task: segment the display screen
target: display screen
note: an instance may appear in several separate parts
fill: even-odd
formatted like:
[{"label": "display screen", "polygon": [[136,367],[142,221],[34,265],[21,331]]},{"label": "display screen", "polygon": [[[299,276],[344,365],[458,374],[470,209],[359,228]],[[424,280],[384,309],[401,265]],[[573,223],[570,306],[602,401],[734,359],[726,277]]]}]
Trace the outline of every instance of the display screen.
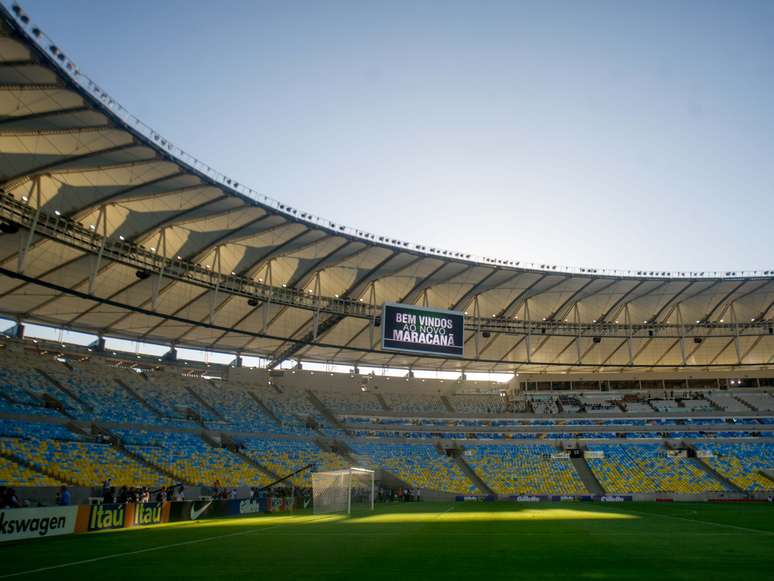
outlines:
[{"label": "display screen", "polygon": [[460,357],[464,357],[464,315],[460,312],[393,303],[386,303],[383,308],[382,325],[382,350]]}]

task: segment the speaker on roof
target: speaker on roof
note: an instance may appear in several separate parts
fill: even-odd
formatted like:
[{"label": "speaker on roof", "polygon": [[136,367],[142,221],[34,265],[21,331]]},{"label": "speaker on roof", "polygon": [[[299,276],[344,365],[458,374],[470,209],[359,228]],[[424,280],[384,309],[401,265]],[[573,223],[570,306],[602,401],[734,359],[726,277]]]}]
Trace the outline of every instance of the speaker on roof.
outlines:
[{"label": "speaker on roof", "polygon": [[592,337],[593,343],[601,343],[601,337],[597,336]]},{"label": "speaker on roof", "polygon": [[486,330],[482,332],[482,337],[484,338],[488,338],[491,336],[491,332],[487,330]]},{"label": "speaker on roof", "polygon": [[148,279],[151,275],[150,271],[140,269],[142,270],[137,270],[135,274],[138,279],[143,280]]},{"label": "speaker on roof", "polygon": [[694,337],[693,339],[694,343],[699,344],[700,344],[703,342],[703,338],[699,337]]},{"label": "speaker on roof", "polygon": [[252,307],[254,307],[258,306],[259,302],[258,300],[254,298],[251,298],[247,300],[247,304]]}]

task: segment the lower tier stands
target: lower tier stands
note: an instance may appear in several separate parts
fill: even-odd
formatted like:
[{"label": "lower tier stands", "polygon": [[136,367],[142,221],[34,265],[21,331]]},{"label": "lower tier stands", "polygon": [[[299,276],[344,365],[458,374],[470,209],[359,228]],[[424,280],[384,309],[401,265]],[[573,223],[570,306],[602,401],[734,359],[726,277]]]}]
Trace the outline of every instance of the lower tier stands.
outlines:
[{"label": "lower tier stands", "polygon": [[586,488],[568,458],[551,458],[558,449],[547,445],[524,445],[520,446],[500,445],[478,446],[466,446],[464,458],[476,472],[496,493],[501,495],[564,494],[588,494]]},{"label": "lower tier stands", "polygon": [[[0,419],[0,485],[25,486],[50,486],[63,482],[96,487],[109,477],[115,486],[157,486],[181,482],[212,487],[262,486],[313,463],[313,470],[333,470],[353,465],[384,469],[410,486],[461,494],[479,493],[458,461],[441,453],[434,444],[349,439],[352,459],[321,450],[311,439],[265,438],[234,435],[233,442],[240,451],[231,451],[192,432],[117,429],[111,433],[119,439],[115,446],[72,431],[62,424]],[[587,442],[586,463],[607,493],[713,493],[731,490],[728,480],[740,489],[752,492],[774,490],[774,480],[765,474],[774,474],[774,442],[707,440],[692,443],[700,458],[677,457],[659,442]],[[547,443],[480,444],[466,441],[463,459],[496,493],[506,496],[528,494],[584,494],[588,492],[570,459],[558,454],[558,448]],[[298,486],[308,486],[310,469],[291,479]],[[710,469],[702,469],[701,461]]]},{"label": "lower tier stands", "polygon": [[0,438],[0,452],[20,458],[32,466],[49,473],[56,479],[65,482],[70,482],[83,486],[95,486],[110,478],[115,486],[155,486],[169,483],[167,478],[148,467],[119,452],[110,445],[90,442],[52,440],[48,440],[33,436],[22,438]]},{"label": "lower tier stands", "polygon": [[51,477],[36,471],[30,469],[13,461],[0,457],[0,485],[10,485],[15,487],[24,486],[59,486],[61,482]]},{"label": "lower tier stands", "polygon": [[372,468],[382,467],[410,486],[463,494],[475,493],[479,491],[452,458],[442,455],[433,445],[409,444],[393,444],[370,442],[362,442],[351,445],[361,465]]},{"label": "lower tier stands", "polygon": [[122,430],[118,432],[126,448],[154,465],[158,466],[175,475],[178,481],[196,485],[224,487],[251,486],[261,486],[269,483],[269,477],[231,451],[210,445],[195,434],[176,432],[155,432]]},{"label": "lower tier stands", "polygon": [[296,486],[311,486],[311,472],[321,470],[334,470],[346,468],[350,465],[341,457],[330,452],[321,451],[317,445],[311,442],[299,440],[263,439],[252,439],[243,440],[243,452],[258,463],[280,477],[286,476],[313,463],[314,468],[304,471],[291,479]]},{"label": "lower tier stands", "polygon": [[608,493],[655,492],[684,493],[694,494],[727,490],[725,486],[692,464],[688,458],[680,457],[669,457],[667,449],[658,444],[645,443],[624,445],[614,444],[589,444],[588,450],[603,454],[602,458],[587,458],[587,462],[598,481]]},{"label": "lower tier stands", "polygon": [[699,451],[713,455],[702,459],[706,464],[743,490],[752,491],[774,490],[774,480],[765,476],[762,471],[766,470],[774,475],[774,444],[752,443],[725,443],[714,442],[710,443],[699,443],[694,446]]}]

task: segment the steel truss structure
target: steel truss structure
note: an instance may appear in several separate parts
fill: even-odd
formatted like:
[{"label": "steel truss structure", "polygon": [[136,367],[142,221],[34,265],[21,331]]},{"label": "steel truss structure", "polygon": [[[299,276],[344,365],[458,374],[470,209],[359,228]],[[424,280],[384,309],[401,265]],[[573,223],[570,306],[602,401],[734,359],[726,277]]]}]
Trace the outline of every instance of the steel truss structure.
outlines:
[{"label": "steel truss structure", "polygon": [[[131,116],[74,65],[22,10],[0,6],[0,307],[4,315],[108,335],[265,356],[275,365],[288,358],[379,366],[438,369],[556,371],[609,369],[769,367],[774,364],[774,272],[663,273],[526,265],[512,260],[481,258],[378,236],[316,217],[256,193],[192,157]],[[383,302],[405,302],[466,312],[466,358],[460,361],[379,352],[379,318]]]}]

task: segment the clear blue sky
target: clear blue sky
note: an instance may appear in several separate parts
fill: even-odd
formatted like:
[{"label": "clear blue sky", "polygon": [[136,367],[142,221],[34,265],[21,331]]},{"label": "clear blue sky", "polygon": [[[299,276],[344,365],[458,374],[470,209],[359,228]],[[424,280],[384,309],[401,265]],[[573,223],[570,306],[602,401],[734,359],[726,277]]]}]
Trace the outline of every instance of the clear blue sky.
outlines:
[{"label": "clear blue sky", "polygon": [[295,206],[350,225],[412,241],[493,256],[581,266],[675,269],[774,268],[774,1],[492,2],[303,2],[83,1],[39,0],[24,3],[34,20],[96,81],[132,112],[184,149],[236,179]]}]

